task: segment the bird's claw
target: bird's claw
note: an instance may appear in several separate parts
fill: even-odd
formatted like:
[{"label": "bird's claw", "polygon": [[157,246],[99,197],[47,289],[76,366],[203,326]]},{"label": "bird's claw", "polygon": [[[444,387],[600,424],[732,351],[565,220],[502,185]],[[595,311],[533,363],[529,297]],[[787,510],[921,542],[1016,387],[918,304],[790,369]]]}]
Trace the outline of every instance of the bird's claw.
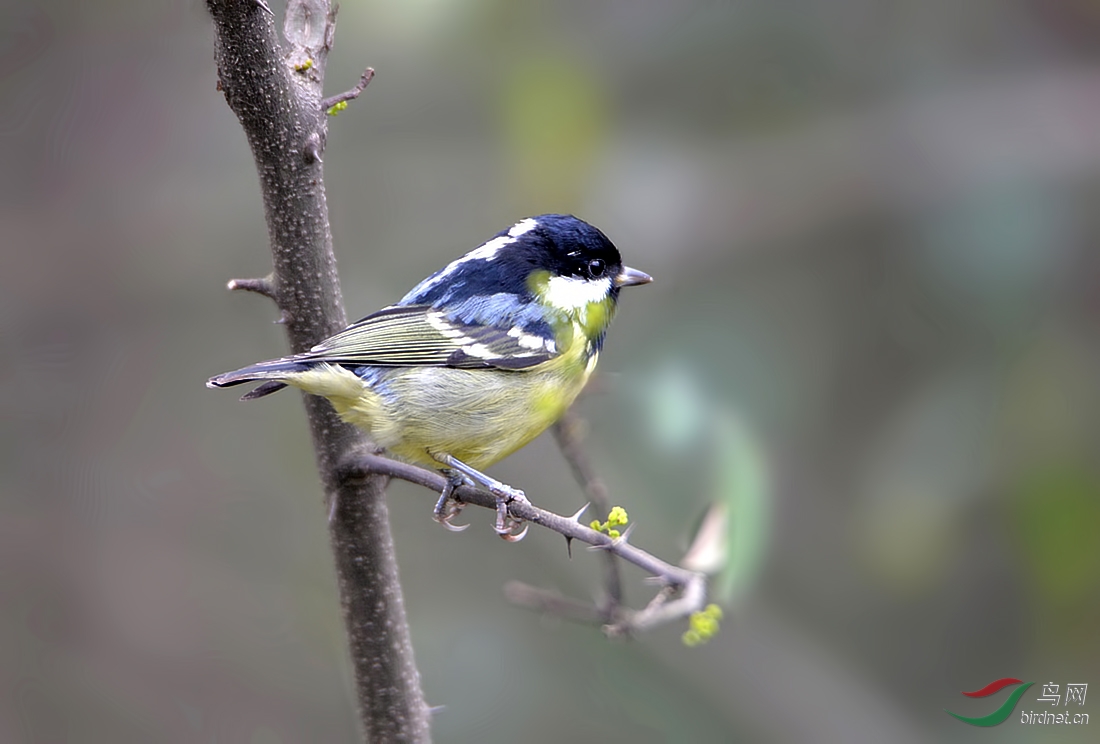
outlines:
[{"label": "bird's claw", "polygon": [[[517,520],[513,520],[513,523],[505,527],[505,531],[501,531],[498,527],[497,531],[501,538],[509,542],[517,542],[522,540],[526,535],[530,526]],[[523,524],[522,530],[517,533],[512,531],[521,524]]]},{"label": "bird's claw", "polygon": [[466,530],[470,526],[468,523],[459,525],[452,524],[450,520],[457,516],[457,510],[456,513],[446,517],[438,518],[432,517],[448,531],[455,532],[461,532]]},{"label": "bird's claw", "polygon": [[452,498],[453,486],[450,487],[445,488],[433,510],[433,519],[449,531],[460,532],[468,528],[470,524],[456,525],[451,522],[461,513],[464,504]]},{"label": "bird's claw", "polygon": [[[517,542],[523,539],[526,535],[530,526],[521,520],[511,516],[507,511],[507,502],[503,501],[498,501],[498,513],[494,528],[498,535],[503,539],[509,542]],[[520,527],[523,527],[517,532]]]},{"label": "bird's claw", "polygon": [[508,507],[513,501],[527,502],[528,501],[523,491],[500,484],[490,490],[497,499],[497,514],[494,529],[501,538],[510,542],[518,542],[526,536],[529,526],[520,519],[516,518],[509,514]]},{"label": "bird's claw", "polygon": [[434,519],[453,531],[465,529],[468,525],[456,526],[450,524],[450,520],[457,515],[462,505],[454,501],[451,497],[455,489],[464,483],[479,484],[487,489],[495,497],[497,514],[494,526],[495,531],[504,539],[510,542],[515,542],[523,539],[527,532],[527,527],[522,520],[510,515],[508,507],[513,502],[529,503],[523,491],[507,485],[488,476],[446,453],[431,454],[437,461],[446,466],[447,482],[433,513]]}]

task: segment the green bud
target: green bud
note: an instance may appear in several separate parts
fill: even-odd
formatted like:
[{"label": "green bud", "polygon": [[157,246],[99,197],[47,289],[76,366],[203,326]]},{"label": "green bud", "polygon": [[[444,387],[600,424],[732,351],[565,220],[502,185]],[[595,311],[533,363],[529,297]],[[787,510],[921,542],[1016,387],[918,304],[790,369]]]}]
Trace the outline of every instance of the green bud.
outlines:
[{"label": "green bud", "polygon": [[611,510],[608,516],[608,521],[609,525],[620,526],[628,524],[628,515],[624,508],[615,505]]}]

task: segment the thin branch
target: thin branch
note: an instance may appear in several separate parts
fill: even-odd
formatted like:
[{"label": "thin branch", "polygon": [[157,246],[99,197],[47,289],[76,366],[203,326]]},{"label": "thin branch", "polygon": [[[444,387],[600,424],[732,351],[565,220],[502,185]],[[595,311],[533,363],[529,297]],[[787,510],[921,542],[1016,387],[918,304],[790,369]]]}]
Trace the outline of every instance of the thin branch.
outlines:
[{"label": "thin branch", "polygon": [[[513,501],[507,506],[511,517],[535,524],[605,551],[639,567],[651,574],[659,585],[670,590],[665,596],[660,595],[643,610],[635,611],[619,608],[616,621],[605,627],[605,632],[616,636],[649,629],[685,617],[703,608],[706,601],[705,576],[668,563],[629,543],[625,536],[615,539],[581,524],[572,517],[559,515],[540,508],[529,502]],[[353,483],[373,475],[383,475],[397,478],[423,486],[440,493],[447,482],[442,474],[378,455],[359,452],[346,459],[337,469],[338,476]],[[492,510],[496,509],[496,498],[486,491],[466,485],[455,489],[453,496],[459,501]]]},{"label": "thin branch", "polygon": [[695,580],[683,585],[679,597],[673,596],[671,592],[662,591],[641,611],[625,611],[623,619],[603,629],[610,636],[630,635],[652,629],[671,622],[677,621],[703,609],[706,603],[706,590],[705,579],[702,574],[693,574]]},{"label": "thin branch", "polygon": [[[609,494],[605,483],[596,473],[583,446],[585,422],[571,407],[554,426],[553,431],[563,456],[570,465],[575,477],[599,516],[606,519],[611,507]],[[608,554],[605,561],[605,577],[606,599],[604,609],[606,617],[609,621],[616,616],[617,609],[623,600],[621,573],[614,555]]]},{"label": "thin branch", "polygon": [[277,294],[275,285],[273,279],[273,275],[260,278],[236,279],[230,280],[227,284],[227,288],[232,291],[245,291],[257,293],[277,301]]},{"label": "thin branch", "polygon": [[605,483],[596,473],[583,447],[586,422],[570,407],[552,429],[564,457],[570,465],[575,477],[582,487],[598,513],[605,517],[611,506],[608,490]]},{"label": "thin branch", "polygon": [[584,624],[603,625],[608,622],[603,611],[590,603],[564,597],[558,592],[534,587],[520,581],[508,581],[503,588],[506,598],[512,603],[553,616]]},{"label": "thin branch", "polygon": [[352,88],[339,94],[323,99],[320,105],[321,109],[326,112],[337,104],[356,99],[364,90],[371,81],[375,75],[375,69],[368,67],[362,74],[357,84]]}]

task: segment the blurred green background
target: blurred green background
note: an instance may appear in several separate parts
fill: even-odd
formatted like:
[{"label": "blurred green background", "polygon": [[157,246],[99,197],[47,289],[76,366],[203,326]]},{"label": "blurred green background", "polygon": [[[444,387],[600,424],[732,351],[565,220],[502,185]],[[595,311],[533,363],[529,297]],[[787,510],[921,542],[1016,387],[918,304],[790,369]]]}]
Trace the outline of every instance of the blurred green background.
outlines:
[{"label": "blurred green background", "polygon": [[[1085,701],[1093,727],[1022,726],[1016,717],[986,734],[944,714],[985,715],[1005,697],[970,700],[959,695],[998,678],[1100,685],[1100,3],[1084,0],[580,1],[411,0],[344,3],[327,79],[330,93],[350,87],[367,64],[379,73],[363,97],[331,122],[325,161],[332,225],[349,316],[358,317],[396,300],[418,280],[522,216],[570,211],[600,226],[655,284],[626,292],[602,362],[599,389],[582,400],[593,458],[637,526],[633,541],[672,561],[682,557],[694,523],[713,499],[730,512],[727,564],[715,584],[729,601],[721,635],[700,649],[680,645],[681,624],[624,643],[508,605],[500,588],[512,578],[585,599],[599,594],[600,558],[537,529],[518,546],[494,538],[489,513],[468,510],[472,529],[453,536],[429,519],[434,493],[395,483],[390,500],[412,634],[439,741],[1007,741],[1096,741],[1100,688]],[[7,742],[349,742],[356,735],[353,702],[321,499],[299,398],[287,393],[250,405],[202,386],[206,377],[286,350],[268,301],[224,290],[227,278],[266,274],[270,265],[257,179],[243,134],[216,87],[211,25],[199,0],[57,1],[0,8],[0,740]],[[570,514],[583,499],[549,437],[544,437],[492,470],[545,507]],[[627,600],[644,605],[651,591],[628,569]],[[1029,693],[1016,710],[1045,710]]]}]

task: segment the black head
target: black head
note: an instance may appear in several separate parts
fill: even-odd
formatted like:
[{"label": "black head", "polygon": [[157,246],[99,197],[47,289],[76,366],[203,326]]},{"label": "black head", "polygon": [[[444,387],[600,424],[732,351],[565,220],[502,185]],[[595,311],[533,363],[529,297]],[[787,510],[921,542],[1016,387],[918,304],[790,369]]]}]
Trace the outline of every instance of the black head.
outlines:
[{"label": "black head", "polygon": [[399,304],[415,304],[450,305],[478,295],[510,294],[527,299],[531,298],[529,279],[535,271],[548,272],[550,276],[571,278],[583,282],[598,282],[606,286],[609,295],[615,299],[621,286],[643,283],[651,279],[645,274],[623,267],[620,255],[613,243],[597,228],[571,215],[546,214],[522,220],[428,278],[407,294]]}]

